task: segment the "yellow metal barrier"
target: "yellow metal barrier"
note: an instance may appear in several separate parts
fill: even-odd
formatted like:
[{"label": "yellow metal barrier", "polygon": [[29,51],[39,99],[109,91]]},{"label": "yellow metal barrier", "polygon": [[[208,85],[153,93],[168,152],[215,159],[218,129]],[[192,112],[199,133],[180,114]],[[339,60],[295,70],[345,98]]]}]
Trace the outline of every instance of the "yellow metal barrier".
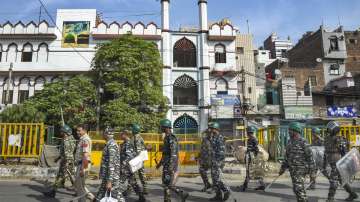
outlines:
[{"label": "yellow metal barrier", "polygon": [[0,150],[1,148],[0,156],[5,158],[9,157],[32,158],[38,158],[42,152],[42,148],[44,144],[44,137],[45,129],[43,123],[0,123]]}]

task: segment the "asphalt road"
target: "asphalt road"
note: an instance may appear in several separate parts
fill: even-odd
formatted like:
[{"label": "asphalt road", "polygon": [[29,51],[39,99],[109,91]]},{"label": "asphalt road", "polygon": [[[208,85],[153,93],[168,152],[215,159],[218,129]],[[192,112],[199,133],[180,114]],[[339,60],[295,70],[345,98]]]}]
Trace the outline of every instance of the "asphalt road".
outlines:
[{"label": "asphalt road", "polygon": [[[55,199],[50,199],[43,196],[42,192],[46,191],[46,182],[37,180],[0,180],[0,202],[27,202],[44,201],[48,202],[69,201],[73,196],[73,191],[65,189],[60,189]],[[286,177],[279,179],[267,192],[250,190],[257,186],[255,183],[250,184],[250,189],[246,192],[241,192],[237,186],[241,184],[242,180],[233,175],[226,175],[226,182],[232,187],[232,197],[229,202],[239,201],[270,202],[281,202],[296,201],[293,194],[290,179]],[[178,186],[189,192],[190,196],[187,201],[192,202],[206,202],[214,195],[212,194],[198,192],[202,187],[201,181],[199,177],[196,178],[179,178]],[[314,191],[308,191],[309,201],[312,202],[316,202],[325,201],[328,191],[328,182],[323,178],[318,179],[317,189]],[[149,190],[150,194],[147,197],[147,201],[156,202],[163,201],[163,191],[159,179],[154,179],[149,182]],[[343,201],[347,196],[343,189],[340,189],[336,196],[337,201]],[[356,192],[360,194],[360,182],[358,180],[352,184]],[[97,181],[90,181],[90,190],[96,192]],[[137,197],[133,194],[131,194],[128,201],[131,202],[136,201]],[[180,201],[174,196],[174,201]],[[266,179],[267,183],[273,179]]]}]

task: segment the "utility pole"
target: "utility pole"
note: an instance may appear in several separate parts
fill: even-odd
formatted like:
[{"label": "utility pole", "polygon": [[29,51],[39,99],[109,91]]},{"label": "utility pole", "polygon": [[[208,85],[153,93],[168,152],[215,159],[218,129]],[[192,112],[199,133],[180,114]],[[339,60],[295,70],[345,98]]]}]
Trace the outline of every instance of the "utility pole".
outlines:
[{"label": "utility pole", "polygon": [[7,106],[9,104],[10,100],[10,85],[12,82],[12,74],[13,68],[13,64],[11,61],[10,65],[8,77],[7,89],[6,93],[5,106]]}]

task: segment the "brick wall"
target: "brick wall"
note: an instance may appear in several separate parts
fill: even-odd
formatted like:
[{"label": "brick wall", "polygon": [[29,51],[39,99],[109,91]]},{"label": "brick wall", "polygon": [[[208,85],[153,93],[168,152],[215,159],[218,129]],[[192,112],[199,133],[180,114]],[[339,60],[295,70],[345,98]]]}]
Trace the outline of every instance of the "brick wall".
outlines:
[{"label": "brick wall", "polygon": [[346,31],[345,33],[346,45],[348,57],[345,64],[346,66],[346,70],[347,72],[351,72],[353,76],[357,74],[360,74],[360,31]]}]

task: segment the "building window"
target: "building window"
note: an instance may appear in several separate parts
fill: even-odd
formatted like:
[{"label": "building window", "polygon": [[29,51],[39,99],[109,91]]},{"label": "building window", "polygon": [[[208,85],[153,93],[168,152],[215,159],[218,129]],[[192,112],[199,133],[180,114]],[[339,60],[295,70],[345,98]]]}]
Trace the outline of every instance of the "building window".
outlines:
[{"label": "building window", "polygon": [[24,62],[31,62],[32,60],[32,54],[33,56],[32,52],[22,52],[22,54],[21,61]]},{"label": "building window", "polygon": [[236,50],[237,54],[242,54],[243,56],[244,52],[244,47],[237,47]]},{"label": "building window", "polygon": [[332,75],[340,75],[340,68],[339,64],[332,64],[331,66],[330,64],[329,74]]},{"label": "building window", "polygon": [[338,40],[336,36],[334,37],[332,37],[328,40],[330,40],[330,51],[338,51],[339,49]]},{"label": "building window", "polygon": [[198,125],[195,119],[190,116],[186,114],[184,114],[175,120],[174,125],[174,134],[197,134],[198,130]]},{"label": "building window", "polygon": [[222,78],[220,79],[218,79],[215,84],[216,86],[217,94],[220,95],[227,95],[228,93],[228,84],[226,80]]},{"label": "building window", "polygon": [[189,76],[185,74],[181,76],[174,82],[173,89],[173,104],[176,105],[197,105],[198,103],[198,86],[195,80]]},{"label": "building window", "polygon": [[174,50],[173,62],[175,67],[195,67],[197,66],[196,57],[196,48],[194,44],[189,40],[184,37],[177,42],[175,43]]},{"label": "building window", "polygon": [[[0,50],[0,63],[2,59],[2,52]],[[0,48],[1,48],[1,47],[0,46]]]},{"label": "building window", "polygon": [[[13,90],[11,90],[7,91],[6,88],[3,92],[2,103],[5,104],[12,104],[13,100]],[[9,96],[7,99],[7,92],[9,92]]]},{"label": "building window", "polygon": [[349,43],[352,44],[357,44],[357,40],[355,39],[349,39]]},{"label": "building window", "polygon": [[18,99],[20,104],[24,102],[25,100],[29,98],[29,91],[27,90],[20,90],[18,96],[19,96]]},{"label": "building window", "polygon": [[273,93],[271,92],[266,92],[266,104],[270,104],[270,105],[274,104],[273,99]]},{"label": "building window", "polygon": [[221,44],[215,46],[215,63],[226,63],[226,50],[224,45],[219,45]]},{"label": "building window", "polygon": [[248,94],[251,94],[252,92],[252,88],[250,87],[248,87]]},{"label": "building window", "polygon": [[311,86],[317,86],[317,77],[315,76],[309,76],[308,79],[309,83],[310,81]]},{"label": "building window", "polygon": [[286,49],[282,49],[281,52],[281,57],[283,58],[287,58],[287,50]]}]

